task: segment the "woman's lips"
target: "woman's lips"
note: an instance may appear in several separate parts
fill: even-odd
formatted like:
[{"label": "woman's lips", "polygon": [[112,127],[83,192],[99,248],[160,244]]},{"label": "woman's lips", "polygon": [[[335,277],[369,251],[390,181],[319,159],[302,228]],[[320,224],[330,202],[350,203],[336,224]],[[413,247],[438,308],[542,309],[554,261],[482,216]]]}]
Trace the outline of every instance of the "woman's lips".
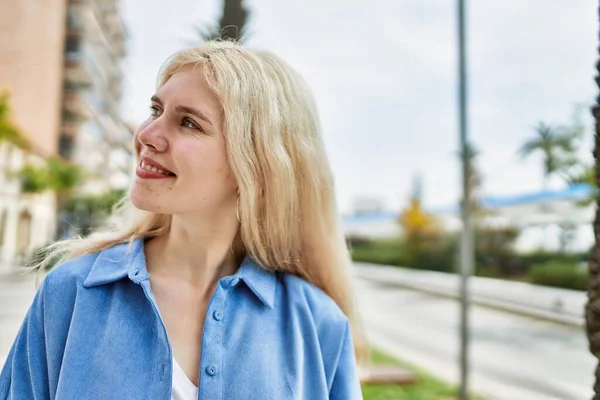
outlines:
[{"label": "woman's lips", "polygon": [[141,160],[136,169],[136,176],[143,179],[163,179],[172,178],[176,175],[165,169],[161,168],[160,164],[146,158]]},{"label": "woman's lips", "polygon": [[136,176],[142,179],[164,179],[175,178],[175,175],[166,175],[152,171],[143,169],[138,165],[136,169]]}]

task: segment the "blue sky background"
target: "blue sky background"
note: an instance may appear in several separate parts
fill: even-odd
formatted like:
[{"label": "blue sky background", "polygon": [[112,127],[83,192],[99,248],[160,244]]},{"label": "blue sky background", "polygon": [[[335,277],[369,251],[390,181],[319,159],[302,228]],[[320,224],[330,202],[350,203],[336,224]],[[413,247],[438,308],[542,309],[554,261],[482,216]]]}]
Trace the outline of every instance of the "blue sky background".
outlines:
[{"label": "blue sky background", "polygon": [[[390,209],[397,210],[406,203],[415,173],[423,174],[425,203],[432,208],[456,202],[460,194],[459,166],[456,154],[458,143],[458,127],[456,115],[457,75],[455,0],[306,0],[294,2],[287,0],[246,0],[251,12],[249,45],[272,51],[288,61],[305,76],[314,92],[319,107],[326,146],[335,175],[340,208],[347,213],[358,198],[378,198]],[[484,195],[507,195],[540,190],[542,170],[539,157],[522,162],[516,155],[517,149],[531,135],[537,122],[569,123],[575,104],[593,102],[597,91],[594,81],[598,41],[597,3],[593,0],[560,1],[532,0],[525,1],[473,0],[468,2],[468,55],[470,87],[470,136],[480,152],[479,166],[484,177]],[[129,55],[125,63],[126,84],[123,111],[125,119],[136,124],[146,118],[158,70],[168,56],[185,46],[193,36],[192,26],[197,23],[210,23],[218,18],[221,2],[217,0],[175,0],[169,4],[158,0],[123,0],[123,17],[129,32]],[[592,119],[586,115],[589,132],[581,157],[591,159]]]}]

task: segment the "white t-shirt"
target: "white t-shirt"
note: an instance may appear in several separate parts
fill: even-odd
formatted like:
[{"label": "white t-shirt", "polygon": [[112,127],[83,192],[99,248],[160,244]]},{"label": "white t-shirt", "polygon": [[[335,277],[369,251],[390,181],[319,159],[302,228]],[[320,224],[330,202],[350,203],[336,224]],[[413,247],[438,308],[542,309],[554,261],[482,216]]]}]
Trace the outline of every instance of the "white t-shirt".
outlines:
[{"label": "white t-shirt", "polygon": [[172,391],[171,400],[196,400],[198,397],[198,389],[189,379],[185,373],[173,357],[173,374]]}]

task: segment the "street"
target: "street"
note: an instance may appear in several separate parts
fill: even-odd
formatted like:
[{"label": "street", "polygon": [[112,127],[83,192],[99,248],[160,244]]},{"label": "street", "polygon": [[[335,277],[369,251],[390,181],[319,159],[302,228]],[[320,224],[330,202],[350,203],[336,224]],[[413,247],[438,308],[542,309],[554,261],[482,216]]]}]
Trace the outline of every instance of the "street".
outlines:
[{"label": "street", "polygon": [[[587,339],[581,329],[533,319],[473,305],[471,317],[471,389],[486,399],[517,400],[551,400],[590,399],[592,394],[594,359],[587,349]],[[459,344],[459,306],[456,300],[404,289],[392,285],[359,279],[357,283],[360,306],[370,340],[376,346],[394,356],[418,366],[447,381],[456,383],[459,376],[458,362]]]},{"label": "street", "polygon": [[16,336],[25,315],[32,301],[36,291],[35,286],[35,276],[29,276],[22,278],[0,276],[0,366],[4,364],[5,359]]}]

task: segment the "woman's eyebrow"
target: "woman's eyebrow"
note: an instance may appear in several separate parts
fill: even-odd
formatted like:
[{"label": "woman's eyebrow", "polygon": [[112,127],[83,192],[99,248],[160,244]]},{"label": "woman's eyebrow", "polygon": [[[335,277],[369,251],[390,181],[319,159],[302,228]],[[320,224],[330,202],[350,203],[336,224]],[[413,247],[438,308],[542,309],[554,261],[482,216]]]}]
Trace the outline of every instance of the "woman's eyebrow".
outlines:
[{"label": "woman's eyebrow", "polygon": [[[187,113],[193,115],[202,120],[208,123],[213,126],[214,126],[210,120],[200,111],[194,108],[186,106],[178,105],[180,106],[175,107],[175,111],[183,113]],[[159,97],[155,95],[151,96],[151,101],[155,102],[163,106],[163,103]]]},{"label": "woman's eyebrow", "polygon": [[186,113],[196,116],[198,118],[203,120],[211,125],[213,125],[211,121],[200,111],[194,108],[180,105],[174,108],[177,112]]}]

